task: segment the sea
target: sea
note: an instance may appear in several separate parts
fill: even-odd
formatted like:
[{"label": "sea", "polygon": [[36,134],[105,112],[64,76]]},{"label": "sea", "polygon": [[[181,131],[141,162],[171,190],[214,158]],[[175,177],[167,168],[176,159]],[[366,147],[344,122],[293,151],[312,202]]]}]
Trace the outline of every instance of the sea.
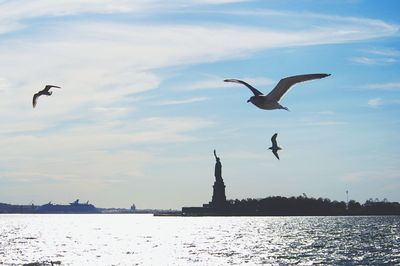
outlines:
[{"label": "sea", "polygon": [[0,265],[222,265],[400,265],[400,216],[326,217],[157,217],[147,214],[0,214]]}]

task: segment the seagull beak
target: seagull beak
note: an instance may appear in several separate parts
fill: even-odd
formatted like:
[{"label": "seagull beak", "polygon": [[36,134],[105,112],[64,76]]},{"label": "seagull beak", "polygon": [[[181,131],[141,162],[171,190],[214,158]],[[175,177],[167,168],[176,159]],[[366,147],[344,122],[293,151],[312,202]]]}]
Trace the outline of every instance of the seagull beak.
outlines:
[{"label": "seagull beak", "polygon": [[248,104],[250,101],[250,99],[248,99],[247,102]]}]

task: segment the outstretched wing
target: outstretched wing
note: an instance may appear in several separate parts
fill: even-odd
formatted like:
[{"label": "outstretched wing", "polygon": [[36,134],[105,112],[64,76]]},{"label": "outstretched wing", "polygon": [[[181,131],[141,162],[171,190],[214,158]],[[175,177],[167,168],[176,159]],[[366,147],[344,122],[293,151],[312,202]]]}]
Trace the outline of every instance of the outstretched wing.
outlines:
[{"label": "outstretched wing", "polygon": [[282,97],[294,84],[310,80],[324,78],[331,75],[329,74],[306,74],[304,75],[299,75],[288,77],[281,79],[275,87],[267,96],[270,99],[274,100],[279,101]]},{"label": "outstretched wing", "polygon": [[224,82],[230,82],[239,83],[244,85],[250,89],[253,93],[256,96],[263,95],[263,93],[262,93],[258,90],[249,84],[241,80],[235,79],[225,79]]},{"label": "outstretched wing", "polygon": [[276,142],[276,138],[278,135],[278,133],[276,133],[272,136],[271,140],[272,144],[272,147],[278,147],[278,143]]},{"label": "outstretched wing", "polygon": [[278,160],[280,160],[278,153],[278,151],[276,150],[274,150],[272,151],[274,155],[275,155]]},{"label": "outstretched wing", "polygon": [[34,94],[32,102],[33,106],[34,109],[37,103],[37,99],[40,95],[40,93],[35,93],[37,94]]},{"label": "outstretched wing", "polygon": [[52,88],[54,87],[55,88],[61,88],[61,87],[53,85],[46,85],[44,89],[42,90],[47,91],[48,91]]}]

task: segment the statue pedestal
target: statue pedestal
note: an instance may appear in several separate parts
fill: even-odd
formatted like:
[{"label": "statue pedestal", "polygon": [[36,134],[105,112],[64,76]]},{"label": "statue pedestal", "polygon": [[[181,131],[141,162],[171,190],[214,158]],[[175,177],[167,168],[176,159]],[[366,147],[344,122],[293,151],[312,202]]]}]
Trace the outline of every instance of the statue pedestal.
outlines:
[{"label": "statue pedestal", "polygon": [[210,207],[216,209],[222,209],[226,208],[227,204],[225,192],[225,186],[223,181],[221,177],[221,180],[215,181],[213,187],[213,193],[212,200],[209,204]]}]

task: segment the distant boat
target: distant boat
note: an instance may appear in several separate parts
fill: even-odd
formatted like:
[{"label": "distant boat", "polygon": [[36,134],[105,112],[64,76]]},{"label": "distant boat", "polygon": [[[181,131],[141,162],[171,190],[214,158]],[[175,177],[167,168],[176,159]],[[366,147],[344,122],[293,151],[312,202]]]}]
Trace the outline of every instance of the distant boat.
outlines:
[{"label": "distant boat", "polygon": [[100,211],[93,205],[88,202],[84,203],[79,203],[79,199],[78,199],[68,205],[53,204],[50,202],[41,206],[38,207],[36,211],[38,213],[100,213]]}]

